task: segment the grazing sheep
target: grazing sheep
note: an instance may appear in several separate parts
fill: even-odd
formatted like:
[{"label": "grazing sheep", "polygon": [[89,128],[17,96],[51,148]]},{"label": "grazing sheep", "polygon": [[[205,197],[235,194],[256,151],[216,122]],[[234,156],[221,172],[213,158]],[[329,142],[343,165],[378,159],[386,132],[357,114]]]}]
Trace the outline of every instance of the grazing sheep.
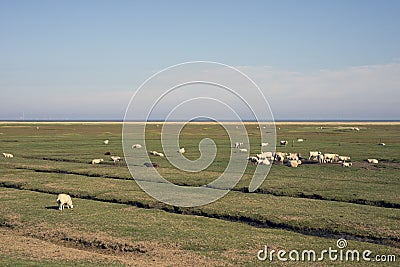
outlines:
[{"label": "grazing sheep", "polygon": [[264,143],[261,143],[261,147],[263,147],[268,146],[268,145],[267,141],[266,143],[262,142]]},{"label": "grazing sheep", "polygon": [[180,148],[178,151],[178,153],[182,154],[185,153],[185,148]]},{"label": "grazing sheep", "polygon": [[298,153],[290,153],[287,155],[287,159],[290,160],[299,160],[300,154]]},{"label": "grazing sheep", "polygon": [[309,160],[317,158],[318,156],[322,154],[320,151],[310,151],[309,154],[309,158],[308,158]]},{"label": "grazing sheep", "polygon": [[247,152],[248,150],[244,148],[242,148],[241,147],[240,152]]},{"label": "grazing sheep", "polygon": [[271,160],[273,157],[273,153],[271,152],[261,152],[263,153],[259,154],[256,155],[258,159],[267,159]]},{"label": "grazing sheep", "polygon": [[386,146],[386,144],[384,143],[379,143],[378,145],[382,146]]},{"label": "grazing sheep", "polygon": [[299,160],[289,160],[287,164],[288,164],[289,167],[291,167],[295,168],[299,166],[299,164],[300,166],[302,162]]},{"label": "grazing sheep", "polygon": [[115,161],[113,162],[115,163],[119,162],[121,159],[121,157],[117,156],[111,156],[111,160]]},{"label": "grazing sheep", "polygon": [[138,144],[134,144],[133,146],[132,144],[132,149],[138,148],[136,149],[142,148],[142,145]]},{"label": "grazing sheep", "polygon": [[236,148],[241,148],[239,147],[243,146],[243,142],[236,142],[234,146]]},{"label": "grazing sheep", "polygon": [[351,160],[350,156],[339,156],[339,160],[344,162],[345,161],[350,161]]},{"label": "grazing sheep", "polygon": [[337,162],[339,158],[339,155],[338,154],[326,153],[324,155],[325,162],[330,163]]},{"label": "grazing sheep", "polygon": [[91,162],[91,164],[99,164],[105,160],[103,159],[93,159]]},{"label": "grazing sheep", "polygon": [[287,140],[284,140],[280,141],[280,143],[281,146],[285,146],[289,143],[288,142]]},{"label": "grazing sheep", "polygon": [[350,162],[343,162],[342,165],[344,167],[351,167],[352,165],[352,163]]},{"label": "grazing sheep", "polygon": [[317,158],[319,163],[322,164],[322,163],[326,163],[325,159],[323,154],[319,154]]},{"label": "grazing sheep", "polygon": [[106,145],[110,144],[109,143],[109,140],[105,140],[102,142]]},{"label": "grazing sheep", "polygon": [[12,158],[15,156],[13,154],[9,153],[2,153],[5,158]]},{"label": "grazing sheep", "polygon": [[368,163],[372,163],[377,164],[380,162],[376,159],[367,159]]},{"label": "grazing sheep", "polygon": [[288,153],[280,152],[276,152],[275,155],[275,161],[280,161],[282,164],[284,160],[287,154]]},{"label": "grazing sheep", "polygon": [[73,207],[72,200],[70,196],[66,194],[59,194],[57,197],[57,201],[59,208],[59,210],[63,210],[64,209],[64,205],[67,205],[68,209],[70,208],[72,209]]},{"label": "grazing sheep", "polygon": [[257,157],[251,156],[253,157],[248,157],[247,160],[251,161],[253,163],[257,163],[258,159]]},{"label": "grazing sheep", "polygon": [[300,138],[299,139],[298,137],[297,142],[304,142],[304,139]]},{"label": "grazing sheep", "polygon": [[156,156],[164,157],[164,154],[162,153],[160,153],[156,151],[149,151],[149,154]]}]

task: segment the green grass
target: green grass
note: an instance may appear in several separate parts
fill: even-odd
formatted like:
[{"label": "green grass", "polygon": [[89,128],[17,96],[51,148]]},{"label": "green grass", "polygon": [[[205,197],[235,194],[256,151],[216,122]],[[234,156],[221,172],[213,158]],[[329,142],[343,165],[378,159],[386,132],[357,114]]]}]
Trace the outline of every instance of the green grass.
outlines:
[{"label": "green grass", "polygon": [[[131,242],[154,242],[167,249],[171,243],[182,251],[188,251],[215,261],[220,265],[232,262],[239,264],[257,265],[255,252],[266,244],[291,250],[311,243],[315,249],[323,249],[334,245],[335,240],[326,237],[337,238],[343,236],[363,241],[348,241],[358,248],[368,248],[378,252],[399,254],[400,238],[399,220],[400,190],[400,125],[357,125],[361,130],[357,132],[344,127],[326,125],[321,129],[315,125],[277,125],[277,140],[290,140],[287,147],[277,146],[277,151],[298,152],[305,156],[311,151],[331,152],[351,156],[354,166],[350,168],[343,168],[339,165],[304,164],[298,168],[274,165],[265,181],[256,193],[245,193],[255,168],[249,164],[241,180],[232,192],[212,204],[190,209],[176,208],[159,203],[140,190],[132,178],[124,162],[114,165],[104,153],[108,151],[113,155],[123,156],[121,138],[121,124],[42,124],[38,130],[34,124],[0,124],[0,152],[14,153],[13,159],[0,158],[1,211],[0,224],[7,228],[13,223],[10,218],[19,217],[20,228],[40,229],[40,225],[46,224],[46,231],[56,231],[58,220],[66,219],[77,233],[85,234],[90,240],[100,235],[110,236]],[[188,173],[175,169],[165,158],[151,157],[152,161],[160,164],[159,172],[176,184],[196,186],[206,184],[218,177],[227,165],[231,146],[223,129],[215,125],[187,125],[182,131],[180,143],[186,150],[185,156],[191,159],[199,158],[198,143],[203,138],[213,138],[218,149],[216,160],[202,173]],[[61,262],[34,261],[24,256],[11,257],[0,252],[0,265],[57,265]],[[55,194],[65,192],[74,196],[74,209],[61,212],[51,208],[55,203]],[[148,134],[146,144],[149,150],[161,151],[160,136],[160,127],[150,123],[147,127]],[[251,153],[255,155],[260,149],[256,125],[246,125],[250,136]],[[88,163],[94,158],[105,158],[105,164],[93,165]],[[381,162],[376,165],[364,163],[366,158],[378,158]],[[291,142],[298,138],[306,139],[303,143]],[[377,146],[378,142],[386,142],[386,147]],[[111,140],[109,145],[102,144],[105,139]],[[26,202],[30,203],[28,209],[24,208]]]}]

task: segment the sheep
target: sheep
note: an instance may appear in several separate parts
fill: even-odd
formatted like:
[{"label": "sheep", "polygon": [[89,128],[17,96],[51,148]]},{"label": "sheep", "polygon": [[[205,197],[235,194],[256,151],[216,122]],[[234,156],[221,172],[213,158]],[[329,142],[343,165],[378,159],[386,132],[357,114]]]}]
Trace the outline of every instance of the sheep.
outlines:
[{"label": "sheep", "polygon": [[109,143],[109,140],[105,140],[102,142],[106,145],[110,144]]},{"label": "sheep", "polygon": [[261,143],[261,147],[263,147],[268,146],[268,145],[267,141],[266,143],[262,142],[264,143]]},{"label": "sheep", "polygon": [[299,160],[289,160],[287,164],[288,164],[289,167],[291,167],[295,168],[299,166],[299,164],[300,166],[302,162]]},{"label": "sheep", "polygon": [[235,146],[233,147],[237,148],[241,148],[239,147],[243,146],[243,142],[235,142]]},{"label": "sheep", "polygon": [[182,154],[185,153],[185,148],[180,148],[178,151],[178,153]]},{"label": "sheep", "polygon": [[105,160],[103,159],[93,159],[91,162],[91,164],[99,164]]},{"label": "sheep", "polygon": [[142,148],[142,145],[138,144],[134,144],[133,146],[132,144],[132,149],[136,149],[137,147],[137,149]]},{"label": "sheep", "polygon": [[298,137],[297,142],[304,142],[304,139],[300,138],[299,139]]},{"label": "sheep", "polygon": [[310,151],[309,153],[309,157],[308,159],[310,160],[314,158],[316,158],[323,153],[319,152],[321,151]]},{"label": "sheep", "polygon": [[271,160],[273,157],[273,153],[271,152],[261,152],[263,153],[259,154],[256,155],[258,159],[267,159]]},{"label": "sheep", "polygon": [[67,205],[68,209],[70,208],[72,209],[73,207],[72,200],[70,196],[66,194],[59,194],[57,197],[57,203],[59,207],[59,210],[63,210],[64,209],[64,205]]},{"label": "sheep", "polygon": [[378,164],[379,161],[376,159],[367,159],[368,163],[371,163]]},{"label": "sheep", "polygon": [[2,153],[5,158],[12,158],[15,156],[13,154],[9,153]]},{"label": "sheep", "polygon": [[339,160],[345,162],[346,161],[350,161],[351,160],[350,156],[339,156]]},{"label": "sheep", "polygon": [[338,154],[326,153],[324,155],[325,162],[330,163],[337,162],[339,157],[339,155]]},{"label": "sheep", "polygon": [[287,155],[287,159],[290,160],[299,160],[300,154],[298,153],[290,153]]},{"label": "sheep", "polygon": [[267,159],[258,159],[256,164],[259,165],[270,165],[270,161]]},{"label": "sheep", "polygon": [[113,162],[115,163],[119,162],[121,159],[121,157],[117,156],[111,156],[111,160],[115,161]]},{"label": "sheep", "polygon": [[382,146],[386,146],[386,144],[384,143],[379,143],[378,145]]},{"label": "sheep", "polygon": [[160,153],[156,151],[149,151],[149,154],[156,156],[164,157],[164,154],[162,153]]},{"label": "sheep", "polygon": [[344,167],[351,167],[352,165],[352,163],[350,162],[343,162],[342,165]]},{"label": "sheep", "polygon": [[287,154],[288,153],[280,152],[276,152],[275,155],[275,157],[274,157],[276,161],[279,161],[283,163],[284,160]]},{"label": "sheep", "polygon": [[322,163],[326,163],[325,159],[323,154],[319,154],[317,158],[319,163],[322,164]]},{"label": "sheep", "polygon": [[287,140],[284,140],[280,141],[280,143],[281,146],[285,146],[289,143],[288,142]]},{"label": "sheep", "polygon": [[253,163],[257,163],[258,159],[257,157],[251,156],[253,157],[248,157],[247,160],[251,161]]},{"label": "sheep", "polygon": [[241,147],[240,152],[247,152],[248,150],[244,148],[242,148]]}]

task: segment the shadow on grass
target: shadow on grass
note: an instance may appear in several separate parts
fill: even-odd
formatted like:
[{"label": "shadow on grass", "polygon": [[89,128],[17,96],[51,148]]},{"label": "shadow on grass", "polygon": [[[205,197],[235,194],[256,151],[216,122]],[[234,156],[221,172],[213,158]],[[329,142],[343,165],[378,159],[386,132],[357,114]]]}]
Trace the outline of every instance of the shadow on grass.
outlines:
[{"label": "shadow on grass", "polygon": [[46,206],[45,208],[48,209],[57,210],[60,208],[57,206]]}]

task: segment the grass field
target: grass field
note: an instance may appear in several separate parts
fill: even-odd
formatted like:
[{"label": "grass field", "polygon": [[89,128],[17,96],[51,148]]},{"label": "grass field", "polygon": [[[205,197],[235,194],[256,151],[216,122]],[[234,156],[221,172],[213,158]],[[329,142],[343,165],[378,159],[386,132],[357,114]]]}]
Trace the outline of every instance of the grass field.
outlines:
[{"label": "grass field", "polygon": [[[123,161],[115,165],[105,153],[122,156],[121,123],[0,123],[0,153],[6,152],[14,154],[14,158],[0,157],[0,265],[17,266],[63,266],[67,265],[98,266],[136,265],[141,266],[239,266],[290,265],[279,260],[260,262],[256,253],[266,245],[271,249],[288,251],[310,249],[321,251],[330,247],[336,248],[336,239],[345,238],[348,242],[348,249],[371,250],[373,255],[395,255],[397,262],[378,263],[384,266],[397,266],[400,259],[400,124],[330,123],[323,124],[289,123],[277,124],[277,140],[290,140],[286,147],[277,146],[276,151],[298,152],[305,156],[311,151],[320,151],[352,156],[352,168],[344,168],[337,164],[303,164],[298,168],[290,168],[284,165],[274,164],[262,186],[255,193],[248,193],[247,188],[256,166],[249,164],[241,180],[233,190],[221,199],[209,205],[193,208],[181,208],[165,205],[151,198],[137,186]],[[216,124],[190,124],[182,130],[180,143],[186,148],[185,156],[191,159],[199,158],[198,143],[203,138],[212,138],[219,149],[215,161],[202,173],[186,173],[176,169],[164,158],[150,156],[151,160],[159,165],[157,170],[175,184],[193,186],[204,185],[218,177],[228,164],[227,156],[232,148],[223,129]],[[155,123],[147,125],[147,149],[161,151],[160,128]],[[73,196],[74,210],[57,211],[56,195],[63,192]],[[252,155],[260,150],[259,129],[253,124],[247,124]],[[311,264],[306,261],[289,263],[298,266],[348,265],[350,262],[331,261],[326,257],[324,261]],[[93,158],[105,158],[104,163],[97,165],[88,164]],[[378,164],[365,163],[366,158],[377,158]],[[361,261],[350,265],[365,266],[366,262]],[[304,143],[291,142],[303,137]],[[107,146],[102,143],[105,139],[111,140]],[[354,131],[350,127],[358,127],[361,131]],[[377,146],[384,141],[387,146]]]}]

